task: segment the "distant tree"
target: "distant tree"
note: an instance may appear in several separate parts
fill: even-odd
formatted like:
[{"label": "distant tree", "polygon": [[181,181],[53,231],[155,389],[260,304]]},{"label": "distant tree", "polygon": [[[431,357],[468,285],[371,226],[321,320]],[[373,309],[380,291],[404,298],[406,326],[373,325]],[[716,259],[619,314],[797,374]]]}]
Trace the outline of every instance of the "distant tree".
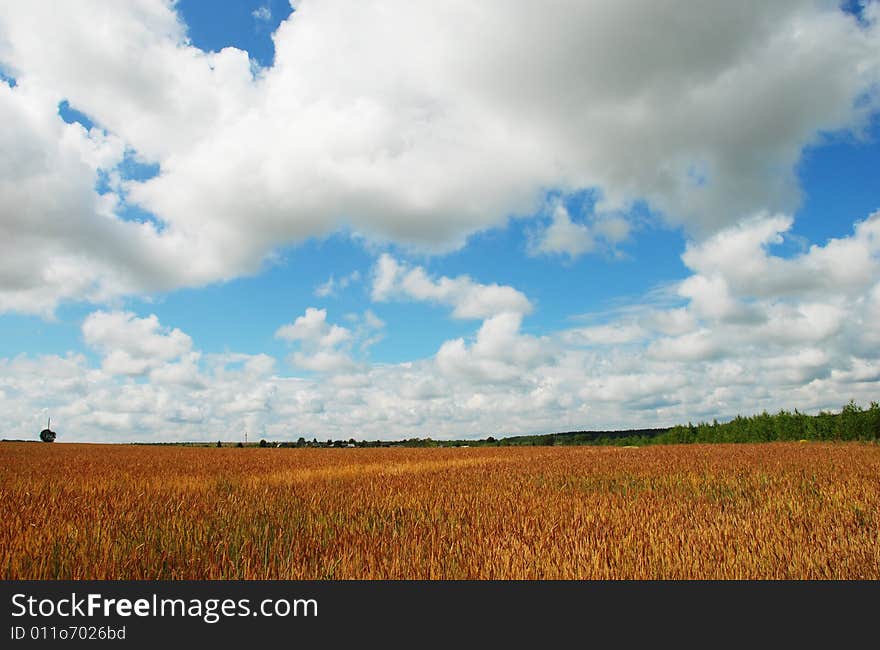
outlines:
[{"label": "distant tree", "polygon": [[264,448],[268,447],[268,443],[265,439],[261,439],[259,443],[260,448]]},{"label": "distant tree", "polygon": [[298,447],[303,447],[306,445],[306,441],[304,437],[301,437],[297,440],[296,445]]},{"label": "distant tree", "polygon": [[496,439],[494,437],[490,436],[486,439],[486,442],[490,444],[494,444],[496,441]]},{"label": "distant tree", "polygon": [[218,440],[216,446],[217,448],[221,448],[222,446],[221,441]]},{"label": "distant tree", "polygon": [[47,422],[47,427],[40,432],[40,439],[44,442],[54,442],[56,437],[56,433],[51,430],[51,418],[49,418]]},{"label": "distant tree", "polygon": [[236,448],[243,448],[244,446],[242,442],[238,442],[236,446],[238,447]]},{"label": "distant tree", "polygon": [[844,406],[838,419],[838,430],[837,437],[844,440],[848,440],[861,439],[867,436],[867,420],[863,414],[864,410],[851,399],[848,404]]},{"label": "distant tree", "polygon": [[872,401],[865,415],[869,434],[875,438],[880,438],[880,402]]}]

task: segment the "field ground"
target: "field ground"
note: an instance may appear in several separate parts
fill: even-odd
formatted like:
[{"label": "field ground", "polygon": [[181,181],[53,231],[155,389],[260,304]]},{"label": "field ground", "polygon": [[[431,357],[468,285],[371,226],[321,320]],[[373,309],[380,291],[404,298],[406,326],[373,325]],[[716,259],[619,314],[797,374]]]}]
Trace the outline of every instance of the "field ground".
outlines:
[{"label": "field ground", "polygon": [[4,579],[354,579],[443,578],[447,579],[786,578],[880,578],[880,445],[864,443],[794,443],[686,445],[641,448],[565,447],[426,449],[236,449],[4,443],[0,445],[0,576]]}]

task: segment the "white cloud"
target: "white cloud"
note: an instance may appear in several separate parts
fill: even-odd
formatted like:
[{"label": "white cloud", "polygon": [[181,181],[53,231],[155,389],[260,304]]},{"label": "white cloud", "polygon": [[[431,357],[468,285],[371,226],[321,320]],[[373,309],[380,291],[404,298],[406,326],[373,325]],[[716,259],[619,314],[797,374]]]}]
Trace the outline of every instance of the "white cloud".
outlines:
[{"label": "white cloud", "polygon": [[706,329],[701,329],[693,332],[689,332],[673,338],[663,338],[653,342],[648,350],[648,355],[660,360],[683,362],[703,361],[721,358],[724,354],[723,343],[713,331]]},{"label": "white cloud", "polygon": [[871,295],[876,291],[880,271],[880,212],[875,214],[856,224],[852,236],[829,240],[824,246],[814,245],[801,254],[783,258],[771,253],[768,245],[781,242],[792,221],[784,217],[760,217],[739,224],[699,244],[690,244],[682,259],[695,272],[680,284],[678,293],[689,300],[687,308],[652,313],[644,320],[660,334],[648,349],[657,358],[687,360],[730,357],[762,359],[772,367],[776,353],[782,365],[819,345],[828,354],[826,368],[863,364],[878,327],[873,319]]},{"label": "white cloud", "polygon": [[346,328],[327,323],[326,318],[327,314],[326,310],[308,307],[303,316],[296,318],[294,322],[280,327],[276,332],[276,337],[289,341],[303,341],[314,344],[320,347],[333,347],[351,338],[351,332]]},{"label": "white cloud", "polygon": [[340,291],[345,289],[352,284],[360,281],[361,277],[359,270],[356,270],[338,279],[332,274],[328,280],[316,287],[314,291],[315,296],[320,297],[327,297],[335,295]]},{"label": "white cloud", "polygon": [[[83,324],[84,338],[103,355],[100,367],[92,367],[84,355],[0,358],[0,410],[4,411],[3,437],[35,436],[50,414],[62,440],[239,439],[243,430],[267,439],[340,438],[464,437],[593,428],[655,426],[789,408],[810,412],[843,406],[851,397],[864,405],[875,398],[880,370],[880,273],[858,291],[848,276],[838,276],[840,291],[814,278],[814,264],[838,249],[849,250],[854,259],[875,258],[877,214],[857,225],[852,235],[783,259],[764,249],[766,266],[785,268],[787,282],[771,285],[726,262],[746,239],[759,248],[771,229],[762,219],[736,227],[689,249],[688,259],[696,266],[716,262],[707,270],[722,279],[732,300],[744,302],[765,318],[751,322],[729,318],[729,312],[706,310],[698,298],[685,297],[683,306],[633,308],[601,324],[537,336],[522,332],[522,313],[504,311],[487,316],[471,337],[446,341],[432,358],[393,364],[353,363],[349,347],[384,326],[373,312],[352,315],[350,336],[334,335],[325,311],[312,308],[278,332],[295,345],[294,364],[323,376],[300,378],[278,376],[272,356],[239,354],[203,355],[184,332],[161,324],[154,316],[141,317],[125,312],[95,312]],[[126,354],[126,365],[112,359],[119,351]]]},{"label": "white cloud", "polygon": [[537,242],[533,247],[533,253],[566,254],[572,259],[594,249],[595,241],[589,229],[585,224],[572,222],[569,214],[564,205],[558,204],[553,211],[552,223],[542,231]]},{"label": "white cloud", "polygon": [[421,266],[411,267],[394,259],[386,253],[381,255],[374,269],[373,278],[372,298],[376,301],[386,301],[396,298],[439,303],[453,307],[453,317],[464,319],[483,319],[504,312],[526,314],[531,312],[532,305],[526,296],[512,287],[494,284],[488,285],[477,283],[466,275],[453,278],[443,276],[433,280]]},{"label": "white cloud", "polygon": [[475,342],[469,347],[462,338],[444,343],[436,355],[437,368],[446,375],[471,381],[475,383],[514,382],[541,363],[553,358],[548,342],[520,333],[522,314],[503,311],[486,319],[477,333]]},{"label": "white cloud", "polygon": [[82,331],[85,342],[100,351],[103,355],[102,368],[111,375],[141,375],[183,355],[191,350],[192,342],[191,338],[178,329],[162,328],[157,317],[153,314],[143,319],[130,312],[109,312],[99,311],[93,313],[86,318],[82,326]]},{"label": "white cloud", "polygon": [[302,369],[320,372],[337,372],[353,370],[355,366],[354,362],[348,354],[344,352],[329,350],[319,350],[310,353],[294,352],[290,357],[292,365]]},{"label": "white cloud", "polygon": [[261,6],[251,12],[251,15],[257,20],[266,22],[270,20],[272,16],[270,8],[267,6]]},{"label": "white cloud", "polygon": [[[761,244],[784,222],[768,217],[737,226],[689,248],[686,257],[694,267],[686,285],[706,271],[729,288],[728,298],[762,316],[750,321],[730,317],[728,310],[708,310],[700,297],[681,297],[685,304],[666,307],[651,304],[626,310],[600,324],[536,336],[522,331],[523,313],[504,311],[487,315],[472,336],[444,342],[433,357],[388,365],[353,359],[353,348],[384,328],[382,319],[370,311],[350,315],[351,329],[328,323],[326,311],[312,308],[277,332],[295,346],[290,359],[297,368],[320,374],[308,377],[282,377],[272,356],[239,354],[203,355],[186,334],[148,317],[122,312],[98,312],[85,319],[84,338],[103,355],[100,367],[92,367],[83,355],[0,358],[0,409],[5,413],[3,437],[37,434],[49,414],[63,439],[237,439],[244,429],[265,438],[398,438],[419,435],[438,438],[662,425],[789,408],[810,412],[843,406],[851,397],[863,405],[876,399],[880,365],[880,272],[857,290],[860,275],[837,275],[838,289],[815,277],[815,269],[837,250],[847,250],[854,260],[877,259],[877,214],[857,224],[852,234],[783,258]],[[753,257],[756,246],[766,258],[747,273],[735,264],[734,250]],[[760,268],[782,269],[786,281],[768,284]],[[411,268],[400,265],[389,287],[394,292]],[[112,357],[120,351],[126,355],[124,364]]]},{"label": "white cloud", "polygon": [[205,379],[199,369],[200,352],[190,352],[179,361],[175,363],[166,363],[155,368],[149,374],[150,381],[155,385],[181,386],[191,389],[205,388]]},{"label": "white cloud", "polygon": [[563,202],[558,200],[552,205],[551,222],[532,236],[528,251],[532,255],[567,255],[571,260],[584,254],[600,250],[619,256],[617,245],[627,240],[630,236],[631,226],[622,216],[614,214],[595,215],[591,213],[589,222],[575,222]]},{"label": "white cloud", "polygon": [[374,301],[384,301],[397,291],[398,277],[402,273],[403,269],[399,263],[389,254],[382,254],[378,260],[373,271],[373,283],[371,296]]},{"label": "white cloud", "polygon": [[648,333],[643,327],[636,323],[620,323],[609,324],[573,329],[567,331],[561,336],[566,343],[574,345],[619,345],[641,341],[647,337]]},{"label": "white cloud", "polygon": [[690,244],[682,258],[686,265],[705,278],[722,278],[735,295],[747,294],[757,296],[809,295],[813,293],[844,292],[848,294],[860,294],[877,279],[880,269],[880,211],[867,219],[856,223],[853,236],[833,239],[823,246],[812,245],[806,253],[792,258],[772,256],[768,250],[769,246],[782,243],[786,232],[792,227],[793,218],[782,215],[770,216],[760,215],[721,232],[703,242]]},{"label": "white cloud", "polygon": [[631,232],[631,227],[628,221],[620,216],[611,215],[596,222],[593,229],[606,241],[613,246],[628,239]]},{"label": "white cloud", "polygon": [[385,322],[380,318],[371,310],[366,310],[364,314],[364,319],[365,323],[368,328],[376,330],[381,329],[385,327]]},{"label": "white cloud", "polygon": [[[0,309],[50,314],[58,300],[102,301],[117,295],[194,286],[256,272],[277,247],[346,227],[371,237],[438,251],[457,246],[473,233],[540,210],[547,189],[566,193],[593,187],[600,197],[589,234],[571,220],[557,219],[544,238],[546,248],[575,256],[599,236],[612,243],[626,238],[629,227],[619,216],[640,198],[696,236],[712,235],[759,211],[791,213],[800,198],[794,169],[805,146],[838,129],[859,130],[877,105],[880,57],[877,20],[861,25],[831,2],[611,2],[563,3],[550,10],[499,1],[428,3],[398,0],[302,2],[274,34],[275,66],[257,70],[245,52],[232,48],[209,54],[191,46],[171,1],[149,0],[115,3],[7,2],[0,18],[0,64],[18,80],[14,89],[0,83],[0,180],[0,221],[19,245],[0,244]],[[128,200],[155,214],[156,224],[120,221],[117,197],[94,193],[97,170],[112,174],[126,147],[161,168],[153,179],[120,183]],[[90,133],[62,123],[55,108],[65,98],[101,127]],[[23,273],[36,258],[43,263],[40,273]],[[869,19],[878,11],[873,3],[864,12]]]},{"label": "white cloud", "polygon": [[[337,372],[354,369],[355,365],[347,350],[347,345],[352,339],[352,333],[349,329],[326,322],[327,310],[308,307],[303,316],[298,317],[293,323],[282,326],[275,333],[276,337],[287,341],[300,343],[300,349],[294,352],[290,358],[292,365],[303,369],[321,372]],[[341,345],[346,349],[339,349]]]},{"label": "white cloud", "polygon": [[[96,311],[83,322],[83,339],[101,355],[98,367],[80,355],[0,358],[0,407],[4,437],[37,432],[50,412],[66,439],[233,437],[246,429],[270,437],[400,437],[419,434],[441,437],[661,424],[795,406],[807,411],[875,398],[880,370],[880,213],[857,224],[853,233],[786,257],[773,252],[789,235],[799,191],[794,170],[804,147],[838,128],[858,132],[877,105],[880,76],[880,2],[867,5],[862,26],[831,2],[590,2],[512,10],[510,3],[303,2],[275,34],[275,67],[260,70],[235,47],[209,54],[192,47],[170,1],[151,0],[111,3],[86,0],[76,3],[6,3],[0,15],[0,63],[18,82],[0,88],[0,308],[50,316],[60,300],[110,301],[119,295],[152,293],[255,273],[279,246],[346,228],[368,237],[439,252],[459,245],[468,235],[544,209],[545,197],[593,187],[600,200],[590,214],[573,216],[558,205],[535,250],[574,257],[623,242],[630,235],[627,208],[641,198],[692,237],[682,259],[691,274],[676,287],[676,305],[640,307],[596,325],[536,336],[522,330],[533,303],[514,287],[433,275],[383,254],[372,271],[373,301],[418,300],[447,306],[454,318],[480,320],[473,335],[444,342],[432,358],[393,364],[369,364],[365,351],[383,335],[384,320],[368,309],[344,327],[327,322],[327,310],[310,308],[275,334],[292,345],[292,365],[331,377],[283,377],[270,355],[202,354],[187,334],[131,312]],[[119,166],[126,155],[159,165],[160,175],[144,182],[122,179]],[[64,123],[57,113],[62,99],[91,117],[96,128]],[[122,219],[122,199],[151,211],[156,220],[139,223]],[[324,298],[360,279],[353,275],[331,278],[314,291]],[[113,191],[98,195],[95,182],[106,176]]]},{"label": "white cloud", "polygon": [[362,316],[353,314],[353,320],[357,325],[355,336],[360,342],[359,348],[361,352],[364,352],[384,339],[386,323],[370,309],[366,309]]}]

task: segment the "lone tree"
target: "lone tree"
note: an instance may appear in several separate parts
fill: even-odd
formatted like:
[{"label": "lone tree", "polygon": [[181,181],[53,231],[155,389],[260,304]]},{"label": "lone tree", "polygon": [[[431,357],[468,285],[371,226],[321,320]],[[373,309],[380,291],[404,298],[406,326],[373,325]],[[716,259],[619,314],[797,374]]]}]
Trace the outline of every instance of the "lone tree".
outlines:
[{"label": "lone tree", "polygon": [[51,418],[49,418],[46,429],[42,430],[40,433],[40,439],[44,442],[54,442],[56,438],[56,432],[51,431],[50,427],[51,423]]}]

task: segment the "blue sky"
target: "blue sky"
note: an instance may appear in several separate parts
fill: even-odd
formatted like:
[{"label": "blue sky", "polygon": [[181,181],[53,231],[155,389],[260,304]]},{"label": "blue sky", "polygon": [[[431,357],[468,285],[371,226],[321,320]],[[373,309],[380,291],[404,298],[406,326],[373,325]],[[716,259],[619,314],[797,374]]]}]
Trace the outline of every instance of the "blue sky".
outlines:
[{"label": "blue sky", "polygon": [[[73,440],[205,439],[207,429],[233,440],[244,428],[281,439],[298,432],[321,437],[449,437],[656,425],[784,408],[816,411],[878,396],[880,201],[880,53],[877,3],[756,9],[682,7],[679,22],[652,28],[652,6],[573,8],[573,15],[514,15],[490,3],[484,8],[372,2],[347,10],[343,3],[225,2],[139,0],[102,14],[88,3],[56,14],[42,7],[16,10],[0,21],[1,118],[12,127],[0,160],[0,222],[7,234],[0,265],[0,402],[7,401],[2,435],[26,432],[49,411]],[[58,43],[42,50],[29,36],[37,25]],[[724,38],[706,38],[728,23]]]},{"label": "blue sky", "polygon": [[279,25],[290,16],[292,9],[290,3],[285,0],[269,0],[261,2],[231,0],[220,5],[199,0],[183,0],[177,4],[177,10],[188,26],[187,33],[193,45],[207,51],[215,51],[231,46],[247,51],[250,57],[264,67],[271,67],[274,57],[274,47],[272,35]]}]

